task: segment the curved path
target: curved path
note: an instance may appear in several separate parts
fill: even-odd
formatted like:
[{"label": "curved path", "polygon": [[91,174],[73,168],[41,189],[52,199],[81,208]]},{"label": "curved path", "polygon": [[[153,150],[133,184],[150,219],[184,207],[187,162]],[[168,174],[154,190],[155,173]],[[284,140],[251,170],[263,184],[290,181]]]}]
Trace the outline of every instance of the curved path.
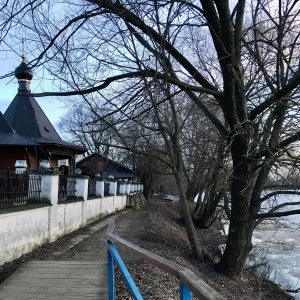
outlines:
[{"label": "curved path", "polygon": [[[98,299],[104,300],[108,299],[107,259],[106,228],[108,223],[108,219],[100,219],[92,224],[69,235],[61,238],[56,242],[41,247],[40,260],[29,260],[22,264],[4,281],[0,285],[0,300],[19,300],[46,299],[53,300],[62,299],[66,300],[87,299],[87,300]],[[118,214],[120,215],[126,214],[132,210],[126,210]],[[32,257],[36,259],[36,253]],[[126,223],[122,225],[126,227]]]}]

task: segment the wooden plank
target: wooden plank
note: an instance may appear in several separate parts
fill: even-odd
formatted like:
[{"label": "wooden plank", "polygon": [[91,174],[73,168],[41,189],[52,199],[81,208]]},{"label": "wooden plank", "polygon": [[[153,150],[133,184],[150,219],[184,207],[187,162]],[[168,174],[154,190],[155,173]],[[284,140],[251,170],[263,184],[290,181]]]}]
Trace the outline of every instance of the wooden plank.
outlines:
[{"label": "wooden plank", "polygon": [[40,293],[47,294],[45,293],[54,294],[83,294],[81,295],[90,294],[98,294],[101,292],[105,291],[105,289],[95,285],[83,286],[79,285],[75,286],[71,283],[70,282],[66,282],[64,286],[58,286],[54,284],[50,285],[48,284],[40,285],[34,286],[36,285],[22,285],[24,286],[17,285],[13,286],[9,285],[10,286],[4,286],[2,290],[8,292],[8,291],[12,291],[20,293],[27,293],[27,292],[39,294]]},{"label": "wooden plank", "polygon": [[2,297],[0,294],[0,300],[39,300],[43,299],[52,300],[96,300],[94,299],[103,300],[108,300],[108,297],[104,295],[89,296],[85,296],[83,299],[82,296],[78,296],[74,295],[73,296],[63,295],[34,295],[36,294],[31,295],[29,294],[25,296],[27,298],[25,298],[20,295],[16,294],[12,294],[10,295],[6,295]]},{"label": "wooden plank", "polygon": [[35,266],[33,265],[42,266],[50,266],[48,267],[55,266],[63,266],[61,265],[67,266],[65,265],[74,266],[78,266],[83,265],[86,267],[102,266],[106,266],[107,264],[106,262],[90,261],[29,261],[22,265],[22,266],[26,267]]},{"label": "wooden plank", "polygon": [[[88,274],[97,275],[105,274],[107,273],[107,269],[81,269],[81,270],[70,268],[64,268],[60,273],[61,275],[65,274],[69,274],[73,272],[76,274],[78,273],[81,274]],[[44,274],[46,271],[48,275],[53,274],[57,274],[57,268],[47,268],[41,267],[43,268],[33,268],[31,269],[27,268],[21,269],[16,273],[19,275],[23,275],[23,274],[27,275],[28,274],[28,270],[30,270],[30,274]]]},{"label": "wooden plank", "polygon": [[34,294],[26,293],[26,295],[22,294],[14,293],[13,292],[7,295],[0,295],[0,300],[34,300],[38,299],[57,300],[78,300],[96,300],[94,299],[103,300],[107,300],[109,297],[103,294],[95,295],[84,295],[84,297],[81,296],[83,295],[79,295],[73,294],[75,295],[70,295],[62,294],[64,295]]},{"label": "wooden plank", "polygon": [[[94,279],[97,274],[79,274],[81,273],[75,274],[66,274],[68,273],[63,274],[59,273],[53,274],[42,274],[44,275],[42,277],[38,275],[43,275],[41,274],[30,274],[32,273],[24,274],[20,274],[18,273],[13,276],[13,281],[17,277],[21,279],[19,280],[23,280],[20,278],[23,276],[32,278],[32,280],[35,278],[41,278],[47,279],[56,278],[57,280],[76,279]],[[46,270],[45,268],[45,272],[47,272]]]},{"label": "wooden plank", "polygon": [[81,266],[80,267],[76,266],[58,266],[54,267],[42,266],[33,266],[29,268],[27,267],[22,268],[22,270],[26,271],[30,270],[37,271],[41,270],[42,271],[47,269],[50,272],[60,269],[63,273],[64,271],[69,272],[77,272],[75,271],[81,272],[85,271],[86,272],[103,272],[107,270],[107,268],[106,267],[94,266],[93,268],[89,267]]},{"label": "wooden plank", "polygon": [[1,287],[1,291],[6,291],[11,289],[15,291],[25,289],[23,288],[33,291],[38,288],[39,289],[49,289],[49,287],[54,290],[64,290],[66,287],[66,285],[69,285],[71,291],[77,290],[78,289],[83,290],[83,289],[91,291],[96,291],[105,290],[106,288],[107,287],[102,287],[99,282],[100,281],[94,281],[89,283],[81,284],[79,281],[73,282],[68,281],[64,283],[58,283],[53,281],[51,282],[41,281],[43,282],[36,282],[32,284],[28,283],[21,283],[13,286],[9,284],[10,285],[5,285]]},{"label": "wooden plank", "polygon": [[0,300],[11,300],[46,299],[55,300],[60,299],[69,300],[85,299],[89,300],[98,299],[108,300],[107,275],[107,268],[106,263],[100,263],[96,261],[81,262],[73,261],[30,261],[21,266],[8,278],[0,285]]}]

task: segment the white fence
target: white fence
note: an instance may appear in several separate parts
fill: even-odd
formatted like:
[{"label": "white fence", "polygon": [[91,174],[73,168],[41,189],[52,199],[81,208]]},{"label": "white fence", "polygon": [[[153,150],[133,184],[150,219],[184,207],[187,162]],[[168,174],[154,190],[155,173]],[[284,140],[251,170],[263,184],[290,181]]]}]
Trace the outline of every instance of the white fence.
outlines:
[{"label": "white fence", "polygon": [[[77,184],[76,191],[76,196],[80,197],[82,201],[58,203],[58,175],[54,173],[48,172],[42,174],[41,191],[41,199],[50,201],[51,205],[44,207],[38,207],[34,209],[5,213],[4,209],[0,215],[0,265],[15,259],[45,243],[54,241],[58,238],[88,224],[97,219],[109,214],[113,213],[126,207],[127,193],[117,194],[116,183],[112,182],[112,187],[111,191],[115,193],[104,198],[104,182],[98,183],[99,193],[100,196],[93,199],[87,199],[88,195],[88,178],[83,176],[78,176],[76,179]],[[142,192],[142,185],[135,185],[134,189],[131,193]],[[126,191],[130,191],[130,183],[126,183]]]}]

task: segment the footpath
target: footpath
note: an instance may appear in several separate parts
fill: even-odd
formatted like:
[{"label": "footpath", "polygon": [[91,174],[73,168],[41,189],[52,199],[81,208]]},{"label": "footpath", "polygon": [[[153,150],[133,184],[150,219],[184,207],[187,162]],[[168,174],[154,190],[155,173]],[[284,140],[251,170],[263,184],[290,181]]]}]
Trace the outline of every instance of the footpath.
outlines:
[{"label": "footpath", "polygon": [[[0,291],[0,300],[52,299],[54,300],[59,299],[108,299],[107,278],[107,255],[106,232],[109,216],[104,219],[97,220],[88,226],[60,238],[56,241],[50,244],[44,245],[15,261],[1,266],[0,271],[1,278]],[[121,217],[136,211],[128,209],[118,213],[118,227],[126,227],[127,221]],[[120,234],[124,230],[120,229]]]}]

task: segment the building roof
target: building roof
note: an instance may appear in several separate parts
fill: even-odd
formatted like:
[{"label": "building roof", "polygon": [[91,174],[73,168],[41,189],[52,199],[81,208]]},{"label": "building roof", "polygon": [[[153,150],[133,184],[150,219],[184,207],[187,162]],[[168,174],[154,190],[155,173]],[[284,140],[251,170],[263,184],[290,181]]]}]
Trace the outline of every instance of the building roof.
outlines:
[{"label": "building roof", "polygon": [[76,162],[76,166],[80,168],[82,168],[82,167],[87,161],[95,159],[97,157],[98,159],[106,161],[110,166],[114,166],[117,168],[114,173],[112,170],[105,170],[104,170],[103,174],[105,178],[106,177],[110,174],[117,176],[117,173],[122,173],[123,177],[133,177],[133,175],[136,175],[136,172],[129,168],[128,168],[121,164],[108,158],[100,153],[95,152],[93,153],[92,153],[87,156]]},{"label": "building roof", "polygon": [[11,127],[19,134],[23,136],[29,136],[33,137],[42,138],[49,140],[57,141],[58,142],[62,140],[45,114],[40,107],[36,101],[31,95],[29,91],[19,91],[9,106],[4,114],[5,118]]},{"label": "building roof", "polygon": [[0,113],[0,132],[3,133],[15,133],[15,132],[7,122],[2,113],[1,111]]},{"label": "building roof", "polygon": [[[17,94],[9,106],[0,120],[0,131],[2,135],[2,141],[8,140],[17,142],[15,145],[22,145],[27,139],[28,145],[35,144],[49,144],[61,147],[73,148],[77,153],[84,153],[87,149],[84,147],[63,141],[43,111],[31,93],[30,88],[30,81],[32,78],[32,72],[25,62],[23,57],[22,63],[16,68],[15,73],[19,83],[19,88]],[[20,137],[14,137],[8,134],[14,132]],[[5,132],[7,135],[5,138]]]},{"label": "building roof", "polygon": [[75,163],[77,163],[81,162],[90,158],[90,157],[97,156],[100,158],[105,159],[105,160],[117,165],[125,169],[126,169],[131,172],[136,173],[136,172],[129,168],[109,158],[104,155],[101,154],[97,152],[93,152],[89,154],[80,159]]},{"label": "building roof", "polygon": [[34,145],[34,142],[27,139],[15,133],[6,133],[0,132],[0,145],[10,145],[19,146]]},{"label": "building roof", "polygon": [[21,136],[15,132],[7,122],[4,117],[2,113],[0,111],[0,144],[3,145],[34,145],[34,142],[33,142],[26,138]]}]

